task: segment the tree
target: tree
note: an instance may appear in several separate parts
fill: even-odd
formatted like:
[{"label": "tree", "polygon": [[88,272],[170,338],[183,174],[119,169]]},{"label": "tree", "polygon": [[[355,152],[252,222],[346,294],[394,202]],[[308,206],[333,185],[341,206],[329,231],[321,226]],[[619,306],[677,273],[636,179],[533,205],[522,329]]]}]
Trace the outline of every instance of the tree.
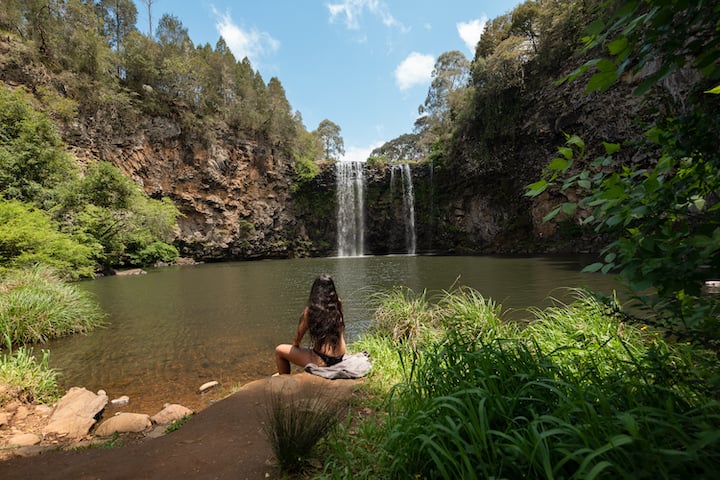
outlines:
[{"label": "tree", "polygon": [[99,0],[96,5],[99,17],[103,20],[103,32],[109,43],[117,52],[121,51],[126,38],[131,32],[136,30],[137,13],[137,9],[132,0]]},{"label": "tree", "polygon": [[510,14],[506,14],[498,17],[487,22],[481,37],[476,46],[475,59],[486,57],[492,54],[498,44],[507,38],[510,34],[512,20]]},{"label": "tree", "polygon": [[370,155],[372,157],[383,157],[392,162],[413,161],[422,159],[426,154],[419,144],[420,135],[416,133],[412,134],[404,134],[383,144],[383,145],[373,150]]},{"label": "tree", "polygon": [[148,35],[151,39],[153,37],[153,33],[152,12],[152,7],[155,0],[142,0],[143,4],[146,6],[148,15]]},{"label": "tree", "polygon": [[0,86],[0,190],[5,198],[40,204],[53,196],[54,189],[62,182],[77,175],[77,171],[72,158],[63,150],[61,140],[54,125],[48,117],[36,111],[30,106],[31,98],[21,90],[11,90],[4,86]]},{"label": "tree", "polygon": [[94,258],[99,246],[93,242],[80,242],[72,235],[60,232],[59,227],[46,212],[15,200],[0,200],[0,268],[17,268],[30,267],[39,263],[54,268],[66,277],[73,279],[93,276],[95,263]]},{"label": "tree", "polygon": [[459,50],[442,53],[437,59],[432,75],[432,79],[425,102],[418,110],[422,120],[416,121],[416,132],[421,135],[419,143],[422,150],[428,151],[430,145],[437,141],[442,141],[451,133],[456,114],[462,110],[466,102],[466,97],[469,74],[469,62]]},{"label": "tree", "polygon": [[290,104],[286,97],[285,91],[280,81],[277,77],[272,77],[268,83],[267,90],[270,107],[269,118],[268,131],[271,141],[275,144],[284,144],[290,147],[296,138],[296,125],[292,113]]},{"label": "tree", "polygon": [[338,125],[328,119],[324,119],[319,125],[315,132],[323,146],[323,151],[326,159],[338,161],[345,154],[343,137],[340,135],[341,129]]},{"label": "tree", "polygon": [[537,25],[540,14],[540,4],[534,0],[528,0],[514,8],[511,15],[510,34],[529,39],[533,47],[533,50],[536,54],[538,49],[536,41],[538,34],[538,29]]}]

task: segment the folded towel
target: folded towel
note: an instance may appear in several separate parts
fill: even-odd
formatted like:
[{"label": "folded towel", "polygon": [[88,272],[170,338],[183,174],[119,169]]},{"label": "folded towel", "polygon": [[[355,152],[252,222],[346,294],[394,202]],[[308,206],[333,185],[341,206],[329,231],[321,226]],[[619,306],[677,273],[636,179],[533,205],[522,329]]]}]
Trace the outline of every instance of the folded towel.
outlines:
[{"label": "folded towel", "polygon": [[344,355],[342,361],[334,365],[327,367],[320,367],[313,363],[307,364],[304,368],[306,372],[328,379],[347,379],[360,378],[366,375],[372,367],[369,357],[369,353],[366,351],[357,353]]}]

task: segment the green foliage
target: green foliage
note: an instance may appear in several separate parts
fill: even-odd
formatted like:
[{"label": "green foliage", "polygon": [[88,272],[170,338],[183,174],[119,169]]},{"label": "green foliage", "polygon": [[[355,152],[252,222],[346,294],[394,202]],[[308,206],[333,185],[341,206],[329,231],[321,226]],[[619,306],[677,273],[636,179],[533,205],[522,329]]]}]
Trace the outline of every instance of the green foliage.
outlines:
[{"label": "green foliage", "polygon": [[320,167],[312,160],[305,157],[300,157],[296,159],[295,166],[295,178],[297,183],[301,185],[310,181],[316,177],[320,172]]},{"label": "green foliage", "polygon": [[0,269],[30,267],[36,264],[43,264],[54,268],[68,278],[91,277],[94,273],[94,257],[98,252],[98,245],[92,241],[82,242],[73,236],[59,231],[59,227],[46,212],[14,200],[10,201],[0,200]]},{"label": "green foliage", "polygon": [[340,133],[341,129],[340,126],[329,120],[324,119],[313,133],[315,135],[319,138],[323,148],[324,160],[338,160],[345,154],[344,141]]},{"label": "green foliage", "polygon": [[687,67],[693,68],[710,78],[717,79],[720,74],[718,66],[720,51],[717,40],[719,35],[717,26],[720,21],[720,7],[714,2],[706,0],[691,2],[668,2],[661,0],[633,0],[621,2],[608,2],[612,9],[610,15],[596,19],[588,28],[584,40],[587,50],[603,45],[610,57],[593,58],[567,77],[573,79],[589,71],[594,72],[587,84],[587,91],[605,91],[627,72],[638,73],[654,62],[659,62],[659,67],[651,69],[651,73],[639,83],[635,90],[638,95],[642,95],[677,70]]},{"label": "green foliage", "polygon": [[157,263],[172,263],[178,260],[179,254],[177,248],[172,245],[167,244],[163,242],[154,242],[136,252],[130,253],[128,255],[129,263],[136,265],[153,265]]},{"label": "green foliage", "polygon": [[60,138],[55,127],[48,118],[31,107],[31,98],[21,90],[12,90],[0,83],[0,189],[6,198],[27,201],[40,201],[49,196],[52,189],[69,177],[76,175],[76,168],[72,158],[62,149]]},{"label": "green foliage", "polygon": [[63,282],[50,270],[44,267],[36,267],[29,269],[6,271],[0,278],[0,340],[9,351],[13,346],[36,342],[46,342],[51,339],[75,333],[85,333],[100,325],[104,316],[95,300],[88,294],[74,285]]},{"label": "green foliage", "polygon": [[[660,323],[677,332],[704,341],[720,339],[720,301],[702,294],[703,283],[720,269],[720,220],[717,193],[720,189],[720,158],[716,141],[720,125],[717,115],[718,98],[707,93],[689,94],[680,108],[669,103],[666,109],[683,112],[674,117],[666,115],[648,127],[645,140],[638,148],[653,156],[653,161],[624,163],[617,158],[620,145],[604,143],[605,153],[593,160],[586,159],[584,142],[575,136],[569,136],[567,145],[559,149],[561,156],[552,160],[540,180],[528,187],[528,195],[535,196],[546,190],[570,192],[580,200],[560,204],[545,219],[550,220],[560,213],[573,217],[609,238],[601,261],[589,267],[590,271],[617,272],[633,294],[654,309]],[[704,2],[666,2],[651,0],[625,2],[613,10],[607,19],[600,19],[588,26],[587,48],[606,46],[610,58],[594,58],[566,78],[574,79],[588,71],[594,71],[587,84],[587,91],[606,91],[628,72],[640,75],[635,93],[645,95],[679,68],[694,68],[712,81],[720,76],[717,68],[720,7]],[[701,81],[694,90],[705,90]]]},{"label": "green foliage", "polygon": [[413,134],[404,134],[385,143],[371,152],[369,162],[374,158],[388,162],[399,162],[418,161],[425,157],[426,153],[423,148],[421,135],[418,132]]},{"label": "green foliage", "polygon": [[[700,477],[711,475],[720,463],[720,437],[717,433],[720,411],[714,401],[719,371],[709,355],[697,350],[670,346],[653,333],[622,323],[591,297],[581,296],[576,304],[536,311],[528,329],[494,332],[474,337],[451,328],[439,341],[421,345],[413,376],[393,391],[385,449],[389,463],[385,475],[406,478],[590,478],[609,476],[628,478],[671,477],[688,473]],[[712,379],[710,387],[703,385],[702,379]],[[463,312],[462,303],[451,310]]]},{"label": "green foliage", "polygon": [[49,352],[45,350],[42,351],[42,356],[39,361],[31,349],[21,347],[10,353],[0,353],[0,385],[4,386],[6,390],[0,391],[0,407],[12,400],[19,400],[25,402],[41,402],[49,404],[56,400],[61,395],[57,379],[58,373],[48,366]]},{"label": "green foliage", "polygon": [[[709,272],[717,272],[720,268],[720,220],[716,212],[720,207],[713,198],[720,187],[720,166],[717,155],[683,150],[679,141],[687,124],[672,122],[652,129],[647,134],[662,150],[657,164],[647,168],[629,167],[615,162],[613,156],[620,146],[605,143],[606,154],[588,162],[585,158],[584,143],[578,137],[570,136],[566,147],[560,149],[562,155],[548,165],[543,179],[528,187],[528,195],[535,196],[549,188],[574,192],[581,200],[561,204],[544,218],[547,222],[561,212],[572,217],[576,210],[585,211],[582,223],[595,227],[596,232],[609,235],[611,240],[603,250],[602,261],[588,267],[589,271],[617,272],[629,289],[644,303],[651,305],[660,316],[659,320],[670,328],[682,330],[684,334],[699,335],[707,339],[720,339],[720,325],[717,319],[720,306],[716,300],[700,295]],[[569,175],[575,162],[584,166],[577,174]],[[656,297],[645,292],[650,286],[658,293]]]}]

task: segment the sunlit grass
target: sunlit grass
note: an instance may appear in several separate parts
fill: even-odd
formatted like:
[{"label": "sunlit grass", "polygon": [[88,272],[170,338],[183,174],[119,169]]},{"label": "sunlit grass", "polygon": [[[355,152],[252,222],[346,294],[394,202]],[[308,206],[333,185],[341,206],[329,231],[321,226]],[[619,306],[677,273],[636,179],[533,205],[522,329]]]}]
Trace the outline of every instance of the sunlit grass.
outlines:
[{"label": "sunlit grass", "polygon": [[99,306],[91,296],[74,285],[62,281],[48,269],[40,267],[25,270],[9,271],[0,280],[0,343],[9,350],[13,345],[20,345],[28,343],[45,342],[53,338],[75,333],[85,333],[100,325],[104,316]]},{"label": "sunlit grass", "polygon": [[21,347],[8,354],[0,354],[0,407],[10,400],[17,399],[27,402],[32,402],[36,401],[50,403],[56,399],[60,393],[57,381],[57,372],[48,366],[49,351],[43,351],[40,360],[36,359],[31,349]]},{"label": "sunlit grass", "polygon": [[440,293],[431,302],[426,292],[417,295],[403,288],[388,293],[387,302],[378,308],[379,319],[371,333],[354,344],[354,348],[370,351],[374,367],[364,386],[366,409],[360,408],[325,442],[325,471],[319,478],[662,478],[686,476],[709,478],[720,469],[720,409],[717,403],[719,370],[715,356],[694,346],[669,343],[643,325],[629,324],[590,295],[579,292],[573,303],[529,311],[531,317],[523,328],[501,319],[501,308],[469,288]]}]

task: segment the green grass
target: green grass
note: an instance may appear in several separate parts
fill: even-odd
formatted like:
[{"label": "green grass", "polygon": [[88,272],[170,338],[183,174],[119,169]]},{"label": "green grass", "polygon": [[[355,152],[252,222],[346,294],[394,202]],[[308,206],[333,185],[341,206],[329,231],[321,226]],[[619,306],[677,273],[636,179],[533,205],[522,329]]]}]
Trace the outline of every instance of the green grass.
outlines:
[{"label": "green grass", "polygon": [[21,345],[29,343],[46,342],[51,339],[74,333],[85,333],[100,325],[104,316],[99,306],[89,294],[79,289],[76,285],[63,282],[48,269],[43,267],[35,267],[27,270],[17,270],[6,272],[0,279],[0,341],[7,350],[12,349],[13,345]]},{"label": "green grass", "polygon": [[177,430],[185,424],[192,416],[191,414],[187,414],[182,417],[174,421],[165,429],[164,433],[167,434],[171,433]]},{"label": "green grass", "polygon": [[50,339],[74,333],[84,333],[100,325],[104,316],[97,303],[87,294],[74,285],[63,282],[47,268],[37,266],[30,269],[4,271],[0,279],[0,404],[13,398],[29,402],[37,401],[52,402],[59,393],[56,372],[48,367],[49,352],[43,351],[39,360],[33,355],[33,350],[24,345],[32,343],[45,342]]},{"label": "green grass", "polygon": [[609,478],[711,478],[720,468],[720,408],[717,403],[720,372],[715,355],[692,345],[670,343],[643,325],[623,323],[622,318],[589,295],[579,292],[574,303],[533,311],[525,329],[501,320],[501,307],[466,289],[442,293],[430,302],[426,292],[416,296],[408,290],[396,289],[378,309],[379,320],[369,334],[354,344],[355,349],[369,350],[374,367],[364,386],[365,408],[361,407],[331,435],[323,448],[325,471],[316,478],[553,478],[576,479]]},{"label": "green grass", "polygon": [[36,359],[31,349],[21,347],[10,354],[0,354],[0,406],[13,399],[19,399],[26,402],[32,402],[36,401],[50,403],[58,398],[60,393],[57,381],[57,372],[48,367],[49,352],[43,350],[41,360]]}]

